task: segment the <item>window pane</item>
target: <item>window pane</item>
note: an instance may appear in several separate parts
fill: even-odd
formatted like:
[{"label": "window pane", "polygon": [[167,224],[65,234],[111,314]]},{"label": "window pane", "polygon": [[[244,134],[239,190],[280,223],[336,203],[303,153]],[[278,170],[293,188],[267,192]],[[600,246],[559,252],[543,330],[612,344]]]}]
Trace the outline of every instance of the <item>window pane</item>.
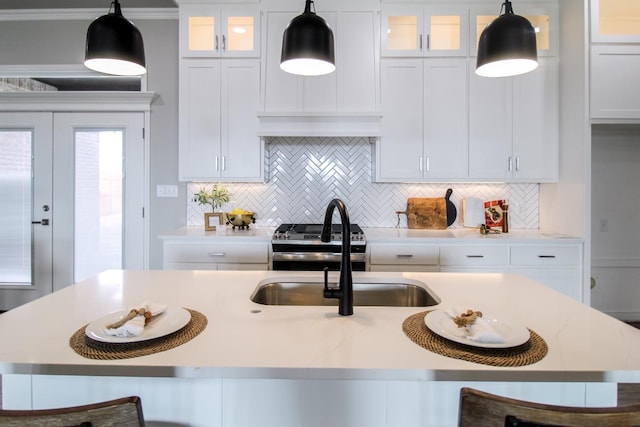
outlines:
[{"label": "window pane", "polygon": [[123,264],[122,242],[123,238],[122,202],[123,190],[123,131],[86,131],[75,132],[75,239],[74,282],[80,281],[108,269],[121,269]]},{"label": "window pane", "polygon": [[31,179],[32,167],[31,163],[32,153],[32,131],[16,131],[0,130],[0,188],[0,200],[2,200],[3,212],[0,216],[0,283],[15,285],[30,285],[32,281],[31,274],[31,258],[32,246],[31,226],[32,192]]}]

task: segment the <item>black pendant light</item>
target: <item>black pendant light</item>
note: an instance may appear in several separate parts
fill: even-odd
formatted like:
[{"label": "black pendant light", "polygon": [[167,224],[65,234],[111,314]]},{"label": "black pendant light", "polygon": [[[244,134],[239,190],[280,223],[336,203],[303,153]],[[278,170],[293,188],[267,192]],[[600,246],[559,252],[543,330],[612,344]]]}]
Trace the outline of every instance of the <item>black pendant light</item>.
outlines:
[{"label": "black pendant light", "polygon": [[109,9],[109,13],[95,19],[90,25],[87,32],[85,58],[85,66],[96,71],[109,74],[130,76],[141,75],[146,72],[146,67],[142,35],[132,22],[125,18],[122,14],[120,5],[118,0],[114,0],[111,5],[114,10]]},{"label": "black pendant light", "polygon": [[315,8],[311,11],[312,0],[306,0],[304,13],[292,19],[284,32],[283,37],[280,68],[285,71],[294,74],[306,76],[316,76],[332,73],[335,69],[334,39],[333,33],[326,21],[315,13]]},{"label": "black pendant light", "polygon": [[537,51],[535,30],[531,23],[525,18],[514,14],[510,0],[506,0],[503,4],[501,9],[503,13],[486,27],[481,34],[478,45],[476,74],[486,77],[504,77],[527,73],[537,68]]}]

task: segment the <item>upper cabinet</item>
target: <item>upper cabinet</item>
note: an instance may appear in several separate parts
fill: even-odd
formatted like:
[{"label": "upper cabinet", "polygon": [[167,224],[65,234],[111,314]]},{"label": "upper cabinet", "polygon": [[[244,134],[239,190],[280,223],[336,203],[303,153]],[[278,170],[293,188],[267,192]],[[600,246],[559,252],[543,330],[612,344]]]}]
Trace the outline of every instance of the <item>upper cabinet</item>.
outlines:
[{"label": "upper cabinet", "polygon": [[381,56],[392,57],[452,56],[464,56],[468,55],[469,31],[469,11],[467,7],[457,6],[443,7],[400,4],[385,4],[382,9],[381,32]]},{"label": "upper cabinet", "polygon": [[[533,26],[536,32],[536,42],[539,56],[556,56],[558,52],[559,36],[559,29],[558,25],[559,17],[559,12],[557,4],[547,3],[536,5],[518,2],[513,4],[515,14],[523,16],[529,20]],[[471,47],[470,52],[471,56],[477,56],[477,48],[480,36],[485,27],[498,17],[500,12],[500,5],[499,2],[491,6],[478,6],[471,8]]]},{"label": "upper cabinet", "polygon": [[181,57],[260,57],[260,14],[257,4],[226,4],[188,3],[180,6],[180,51]]},{"label": "upper cabinet", "polygon": [[596,122],[637,122],[640,118],[640,85],[633,83],[640,74],[640,8],[640,2],[636,0],[591,0],[591,35],[590,64],[590,116]]},{"label": "upper cabinet", "polygon": [[591,0],[591,41],[598,43],[640,43],[640,2],[636,0]]},{"label": "upper cabinet", "polygon": [[559,135],[558,102],[558,58],[539,58],[539,68],[531,72],[518,76],[503,78],[486,78],[478,76],[471,70],[469,98],[469,177],[475,180],[517,182],[556,182],[558,178]]},{"label": "upper cabinet", "polygon": [[280,69],[280,63],[283,32],[293,18],[300,14],[300,10],[291,12],[269,11],[265,13],[266,31],[265,41],[264,112],[277,113],[303,112],[308,113],[341,112],[373,112],[378,110],[379,98],[378,54],[379,44],[379,11],[342,10],[337,12],[318,10],[317,14],[327,21],[334,32],[336,71],[330,74],[321,76],[303,77],[287,73]]}]

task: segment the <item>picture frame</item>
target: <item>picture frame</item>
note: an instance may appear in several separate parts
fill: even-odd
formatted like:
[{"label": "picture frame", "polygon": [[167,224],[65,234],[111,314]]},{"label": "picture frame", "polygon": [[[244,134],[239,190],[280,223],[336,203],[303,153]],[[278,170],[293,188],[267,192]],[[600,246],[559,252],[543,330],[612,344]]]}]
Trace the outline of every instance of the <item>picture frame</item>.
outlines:
[{"label": "picture frame", "polygon": [[216,226],[224,225],[224,219],[222,213],[205,213],[205,231],[216,231]]}]

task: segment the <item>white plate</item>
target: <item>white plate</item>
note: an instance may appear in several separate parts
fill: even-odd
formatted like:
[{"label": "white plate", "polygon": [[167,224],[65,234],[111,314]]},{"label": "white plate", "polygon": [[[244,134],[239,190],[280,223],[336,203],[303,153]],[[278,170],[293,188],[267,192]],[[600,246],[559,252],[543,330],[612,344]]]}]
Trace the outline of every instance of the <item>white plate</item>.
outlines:
[{"label": "white plate", "polygon": [[180,307],[168,307],[164,312],[154,317],[145,327],[142,335],[133,337],[119,337],[106,334],[106,325],[114,322],[126,316],[130,309],[125,309],[117,311],[96,320],[88,325],[85,330],[86,335],[90,338],[97,341],[112,343],[126,343],[143,341],[161,337],[177,331],[187,325],[191,319],[191,315],[189,311]]},{"label": "white plate", "polygon": [[515,322],[507,320],[499,320],[485,314],[483,317],[504,339],[504,343],[483,343],[472,340],[467,337],[467,329],[458,327],[450,316],[442,309],[438,309],[428,313],[425,317],[425,324],[431,331],[445,338],[455,342],[471,346],[486,348],[508,348],[517,346],[526,343],[530,338],[530,333],[527,328]]}]

